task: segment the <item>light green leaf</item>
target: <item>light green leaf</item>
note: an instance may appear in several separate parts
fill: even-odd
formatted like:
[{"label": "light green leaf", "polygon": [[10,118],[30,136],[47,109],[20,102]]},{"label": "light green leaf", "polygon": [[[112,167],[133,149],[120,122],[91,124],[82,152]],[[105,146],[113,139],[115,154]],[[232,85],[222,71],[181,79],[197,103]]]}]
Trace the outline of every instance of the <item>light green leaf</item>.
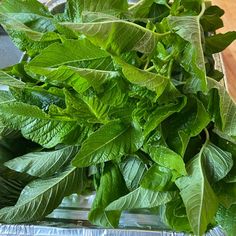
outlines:
[{"label": "light green leaf", "polygon": [[115,77],[119,77],[119,73],[115,71],[111,71],[101,70],[86,68],[79,68],[71,66],[60,66],[57,68],[43,67],[31,66],[27,66],[27,70],[31,73],[36,73],[34,74],[45,76],[45,81],[51,83],[49,84],[53,84],[61,86],[70,86],[74,88],[77,92],[81,93],[85,91],[91,86],[95,89],[98,90],[101,85],[106,81]]},{"label": "light green leaf", "polygon": [[14,129],[21,130],[23,136],[26,138],[38,143],[43,146],[47,148],[51,148],[58,144],[63,142],[71,132],[78,128],[77,121],[71,120],[68,118],[63,120],[53,119],[47,114],[42,111],[37,107],[19,102],[8,102],[0,105],[0,117],[6,125]]},{"label": "light green leaf", "polygon": [[[124,52],[131,51],[138,51],[144,53],[151,53],[155,48],[157,43],[164,35],[153,32],[143,27],[136,24],[130,22],[117,19],[117,20],[104,21],[91,23],[77,23],[79,24],[71,23],[64,23],[61,25],[65,26],[74,31],[87,36],[90,41],[96,45],[115,55],[119,55]],[[128,35],[132,35],[132,37],[128,37]]]},{"label": "light green leaf", "polygon": [[154,161],[159,165],[169,169],[177,171],[180,175],[186,175],[187,173],[186,174],[185,164],[181,156],[176,153],[170,149],[166,147],[162,146],[150,146],[147,151],[150,156],[152,159]]},{"label": "light green leaf", "polygon": [[112,202],[122,196],[128,193],[124,180],[120,172],[119,168],[115,165],[111,163],[106,163],[105,168],[100,180],[100,185],[97,191],[96,196],[91,209],[88,217],[90,221],[94,224],[104,227],[117,227],[118,225],[121,212],[119,209],[114,211],[105,211],[105,208]]},{"label": "light green leaf", "polygon": [[38,152],[28,153],[22,156],[13,159],[9,161],[4,163],[5,166],[15,171],[23,173],[26,173],[32,176],[38,177],[42,177],[41,178],[50,176],[57,172],[60,168],[64,166],[75,156],[79,149],[78,147],[70,147],[70,146],[65,148],[54,151],[44,152]]},{"label": "light green leaf", "polygon": [[28,64],[29,66],[44,67],[57,67],[61,65],[67,65],[73,63],[83,62],[90,61],[98,59],[103,59],[109,56],[106,52],[102,50],[95,46],[87,40],[85,39],[71,40],[67,39],[69,40],[66,40],[62,43],[55,43],[46,48],[37,56],[31,60]]},{"label": "light green leaf", "polygon": [[131,65],[124,62],[117,58],[117,62],[121,65],[123,74],[124,74],[125,78],[133,84],[138,85],[142,87],[144,87],[152,91],[156,92],[158,98],[161,94],[162,94],[166,87],[169,82],[168,78],[164,76],[142,70],[136,67]]},{"label": "light green leaf", "polygon": [[65,90],[65,98],[67,109],[64,111],[69,114],[73,117],[78,118],[78,122],[80,118],[82,122],[95,123],[107,123],[109,120],[108,114],[109,110],[109,106],[106,106],[108,105],[102,103],[96,96],[85,96],[76,94],[74,95]]},{"label": "light green leaf", "polygon": [[126,185],[130,192],[131,191],[132,191],[139,187],[140,183],[141,180],[143,176],[147,169],[147,168],[143,162],[136,156],[128,156],[119,164],[120,170],[122,174],[125,181]]},{"label": "light green leaf", "polygon": [[59,173],[53,177],[46,179],[39,179],[29,183],[23,190],[15,206],[2,208],[0,211],[0,221],[7,223],[13,223],[30,222],[41,219],[55,209],[61,202],[64,197],[78,191],[81,186],[83,182],[83,170],[70,167],[63,172]]},{"label": "light green leaf", "polygon": [[166,203],[172,200],[175,196],[175,192],[159,192],[146,189],[140,187],[135,190],[124,196],[116,200],[110,204],[106,207],[106,211],[125,210],[131,209],[150,208],[156,207]]},{"label": "light green leaf", "polygon": [[74,159],[72,163],[76,166],[80,167],[84,167],[96,164],[105,162],[110,160],[119,158],[125,154],[131,154],[138,150],[143,144],[143,139],[141,130],[139,126],[135,123],[129,124],[124,124],[119,121],[111,121],[105,125],[89,136],[87,140],[83,143],[81,148],[79,152]]},{"label": "light green leaf", "polygon": [[25,86],[25,83],[11,76],[5,72],[4,71],[0,71],[0,85],[3,85],[12,87],[16,87],[21,88]]},{"label": "light green leaf", "polygon": [[203,235],[206,230],[208,225],[212,222],[218,208],[218,200],[208,181],[206,174],[208,170],[208,168],[204,166],[204,155],[201,151],[196,157],[187,164],[187,168],[188,176],[177,179],[176,184],[180,190],[180,194],[183,200],[184,204],[186,208],[188,218],[194,234],[199,235]]}]

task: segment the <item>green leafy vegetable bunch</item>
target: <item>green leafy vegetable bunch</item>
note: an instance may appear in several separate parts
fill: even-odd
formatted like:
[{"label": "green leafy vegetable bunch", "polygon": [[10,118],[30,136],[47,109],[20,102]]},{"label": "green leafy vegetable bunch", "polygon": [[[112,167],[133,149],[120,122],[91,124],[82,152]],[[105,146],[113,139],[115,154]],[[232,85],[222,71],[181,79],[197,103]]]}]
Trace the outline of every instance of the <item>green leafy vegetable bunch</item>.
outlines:
[{"label": "green leafy vegetable bunch", "polygon": [[236,235],[235,221],[236,207],[236,106],[224,87],[223,74],[217,68],[214,54],[221,52],[236,38],[236,32],[229,32],[225,34],[213,34],[217,29],[223,26],[221,18],[224,12],[218,6],[211,6],[202,0],[141,0],[134,4],[128,4],[127,0],[109,0],[103,1],[85,0],[68,0],[63,11],[50,10],[35,0],[2,0],[0,4],[0,21],[13,41],[25,54],[25,59],[17,64],[0,71],[0,159],[0,222],[11,223],[31,222],[42,219],[56,208],[65,196],[75,193],[82,195],[96,191],[96,196],[89,214],[89,222],[104,227],[118,227],[121,214],[123,210],[142,209],[160,217],[167,229],[189,232],[200,235],[218,224],[230,235]]}]

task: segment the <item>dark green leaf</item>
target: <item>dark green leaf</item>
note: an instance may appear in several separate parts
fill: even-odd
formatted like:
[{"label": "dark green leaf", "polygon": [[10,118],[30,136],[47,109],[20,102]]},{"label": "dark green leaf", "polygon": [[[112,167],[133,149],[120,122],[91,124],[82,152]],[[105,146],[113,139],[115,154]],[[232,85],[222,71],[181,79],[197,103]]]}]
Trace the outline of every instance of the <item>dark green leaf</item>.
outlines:
[{"label": "dark green leaf", "polygon": [[230,32],[228,32],[224,34],[218,34],[211,36],[207,37],[205,42],[206,46],[206,53],[211,54],[217,53],[222,51],[227,47],[235,40],[236,40],[236,32],[234,31]]}]

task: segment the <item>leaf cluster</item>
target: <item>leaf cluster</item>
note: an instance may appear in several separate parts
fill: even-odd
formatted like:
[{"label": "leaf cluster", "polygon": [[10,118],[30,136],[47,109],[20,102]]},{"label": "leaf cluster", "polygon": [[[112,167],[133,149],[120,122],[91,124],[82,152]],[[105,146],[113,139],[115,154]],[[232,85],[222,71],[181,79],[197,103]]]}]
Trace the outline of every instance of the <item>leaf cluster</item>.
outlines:
[{"label": "leaf cluster", "polygon": [[34,0],[3,0],[0,4],[0,22],[18,47],[24,51],[27,59],[0,71],[0,83],[8,90],[0,90],[0,222],[14,223],[29,222],[42,219],[59,205],[64,197],[74,193],[81,195],[90,191],[97,191],[88,219],[94,224],[104,227],[118,227],[121,211],[135,209],[145,209],[159,215],[168,228],[178,231],[192,232],[197,235],[203,235],[208,229],[220,224],[230,236],[236,234],[235,228],[236,156],[236,105],[227,92],[223,84],[223,74],[216,69],[213,54],[221,52],[236,38],[236,31],[223,34],[215,34],[215,30],[223,26],[221,18],[224,12],[218,6],[209,6],[202,0],[176,0],[171,3],[167,0],[141,0],[134,4],[128,4],[127,0],[98,1],[86,0],[67,0],[64,11],[59,13],[51,12],[43,5]]}]

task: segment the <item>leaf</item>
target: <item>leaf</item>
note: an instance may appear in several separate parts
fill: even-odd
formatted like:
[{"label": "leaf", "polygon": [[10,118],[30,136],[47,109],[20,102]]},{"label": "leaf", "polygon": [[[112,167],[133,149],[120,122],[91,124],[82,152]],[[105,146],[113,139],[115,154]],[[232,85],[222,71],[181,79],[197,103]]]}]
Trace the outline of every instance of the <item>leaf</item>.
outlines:
[{"label": "leaf", "polygon": [[192,77],[189,82],[190,84],[189,86],[194,92],[199,91],[207,92],[207,84],[206,71],[203,50],[202,45],[201,34],[200,15],[198,16],[169,16],[168,19],[169,24],[172,30],[182,38],[188,42],[184,50],[184,54],[181,58],[180,64],[184,67],[184,69],[190,73]]},{"label": "leaf", "polygon": [[130,192],[131,191],[132,191],[139,187],[140,183],[141,180],[143,176],[147,169],[147,168],[143,162],[136,156],[128,156],[119,164],[120,170],[122,174],[125,181],[126,185]]},{"label": "leaf", "polygon": [[78,93],[82,93],[88,89],[91,85],[94,89],[98,90],[103,83],[109,79],[111,79],[119,76],[119,73],[114,71],[99,70],[95,69],[85,68],[80,68],[69,66],[60,66],[57,68],[43,67],[31,66],[27,66],[27,70],[31,73],[36,73],[34,74],[45,76],[45,81],[50,83],[51,84],[61,86],[70,86],[74,88]]},{"label": "leaf", "polygon": [[156,92],[158,98],[161,94],[162,94],[166,87],[169,82],[169,79],[166,77],[153,73],[149,72],[139,69],[120,60],[118,60],[118,62],[121,66],[122,67],[122,71],[126,79],[133,84],[137,85],[141,87],[144,87],[152,91]]},{"label": "leaf", "polygon": [[74,95],[65,90],[65,98],[67,107],[66,112],[80,121],[79,119],[81,119],[81,123],[87,122],[90,123],[101,123],[106,124],[109,120],[108,114],[109,110],[109,106],[108,106],[104,104],[95,96],[81,96],[76,94]]},{"label": "leaf", "polygon": [[25,83],[11,76],[5,72],[4,71],[0,71],[0,85],[3,85],[12,87],[16,87],[21,88],[25,86]]},{"label": "leaf", "polygon": [[223,14],[224,16],[224,10],[220,8],[217,6],[209,6],[205,11],[200,21],[203,28],[205,32],[213,32],[218,29],[222,27],[223,27],[223,22],[221,18],[220,18]]},{"label": "leaf", "polygon": [[106,208],[107,211],[122,210],[136,209],[145,208],[152,208],[166,203],[170,201],[174,198],[175,194],[175,192],[159,192],[145,189],[141,187],[139,187],[139,188],[120,198],[109,204]]},{"label": "leaf", "polygon": [[100,185],[96,194],[96,196],[91,209],[88,217],[90,221],[94,224],[104,227],[117,227],[119,223],[119,219],[121,214],[121,210],[109,211],[105,211],[105,208],[112,202],[122,196],[126,194],[128,191],[126,187],[122,176],[117,166],[111,163],[106,163],[105,168],[100,180]]},{"label": "leaf", "polygon": [[160,106],[157,105],[155,110],[149,115],[146,122],[144,126],[144,135],[146,136],[150,134],[160,123],[173,114],[177,112],[180,112],[182,109],[186,104],[186,99],[185,97],[178,99],[181,101],[178,101]]},{"label": "leaf", "polygon": [[218,196],[220,204],[224,206],[225,208],[229,209],[232,205],[236,204],[236,183],[226,183],[223,181],[218,184],[217,183],[216,189]]},{"label": "leaf", "polygon": [[[136,24],[130,22],[117,19],[118,20],[113,20],[101,22],[85,23],[63,23],[62,25],[69,28],[75,32],[80,33],[86,35],[91,42],[96,45],[115,55],[119,55],[124,52],[131,51],[138,51],[144,53],[151,53],[154,49],[157,43],[164,35],[158,34]],[[130,34],[134,35],[131,38],[126,36]]]},{"label": "leaf", "polygon": [[149,168],[142,179],[141,183],[141,187],[143,187],[143,188],[155,191],[168,191],[172,183],[172,172],[171,170],[161,166],[155,164],[150,168]]},{"label": "leaf", "polygon": [[84,39],[77,40],[73,40],[67,39],[69,40],[66,40],[62,43],[55,43],[46,48],[37,56],[31,60],[28,64],[29,66],[44,67],[57,67],[61,65],[66,65],[72,63],[89,61],[104,58],[110,56],[104,51],[103,51],[89,42],[88,40]]},{"label": "leaf", "polygon": [[79,152],[74,159],[72,163],[76,166],[80,167],[84,167],[100,163],[119,158],[125,154],[131,154],[138,150],[143,144],[143,139],[141,130],[139,126],[135,123],[129,124],[124,124],[119,121],[111,121],[96,131],[83,143]]},{"label": "leaf", "polygon": [[22,156],[13,159],[3,164],[8,168],[18,172],[25,173],[29,174],[29,175],[42,178],[46,177],[51,176],[55,173],[62,167],[64,166],[75,156],[79,149],[78,147],[68,147],[54,151],[44,152],[38,152],[28,153]]},{"label": "leaf", "polygon": [[50,118],[50,116],[42,111],[37,107],[26,104],[19,102],[10,102],[1,104],[0,111],[0,117],[4,122],[6,124],[14,129],[21,130],[23,136],[26,138],[38,143],[46,148],[50,148],[66,140],[67,136],[77,128],[78,128],[77,122],[74,120],[64,119],[66,120],[59,120]]},{"label": "leaf", "polygon": [[217,182],[227,176],[233,166],[233,161],[231,153],[224,151],[215,145],[210,143],[211,144],[206,145],[204,149],[203,150],[203,154],[205,157],[204,162],[205,160],[205,165],[208,166],[208,170],[206,174],[207,174],[208,178],[211,182]]},{"label": "leaf", "polygon": [[[20,22],[23,24],[28,25],[28,27],[32,30],[40,32],[51,31],[53,31],[55,28],[52,22],[53,15],[52,17],[52,15],[44,5],[39,2],[35,0],[15,0],[11,1],[4,1],[0,6],[0,11],[3,16],[13,21]],[[12,30],[17,30],[17,27],[14,29],[12,24]]]},{"label": "leaf", "polygon": [[188,218],[194,234],[198,235],[202,235],[206,230],[208,225],[212,222],[218,208],[218,200],[209,183],[206,174],[208,170],[204,165],[204,157],[201,151],[196,157],[187,164],[187,168],[188,176],[182,177],[177,179],[176,184],[180,190],[180,194],[183,200],[184,204],[186,208]]},{"label": "leaf", "polygon": [[41,219],[55,209],[61,202],[64,197],[78,191],[78,182],[81,187],[82,182],[83,170],[70,167],[63,172],[57,174],[53,177],[45,179],[40,179],[30,182],[23,190],[15,206],[2,208],[0,211],[0,221],[7,223],[13,223],[30,222]]},{"label": "leaf", "polygon": [[208,112],[204,106],[202,102],[195,97],[189,97],[186,106],[178,113],[169,118],[168,123],[168,127],[165,122],[162,127],[166,137],[167,137],[166,141],[170,148],[182,156],[184,156],[187,146],[191,137],[194,137],[201,133],[202,130],[208,125],[211,120],[211,118]]},{"label": "leaf", "polygon": [[[0,176],[0,187],[1,185],[0,192],[0,209],[4,208],[2,207],[10,206],[14,205],[16,203],[19,196],[21,192],[25,185],[21,180],[7,178],[3,176]],[[0,220],[1,222],[1,217]]]},{"label": "leaf", "polygon": [[178,198],[174,199],[161,207],[161,215],[164,219],[165,223],[172,229],[178,232],[180,231],[180,232],[184,231],[186,232],[190,232],[192,231],[189,222],[188,217],[187,219],[186,209],[181,198],[180,197],[176,197]]},{"label": "leaf", "polygon": [[129,12],[133,18],[142,18],[147,17],[150,11],[150,9],[154,1],[155,0],[143,0],[139,1],[135,4],[129,8]]},{"label": "leaf", "polygon": [[236,31],[232,31],[224,34],[217,34],[212,36],[206,37],[206,43],[205,41],[206,47],[206,53],[211,54],[213,54],[218,53],[222,51],[226,48],[235,40],[236,40]]},{"label": "leaf", "polygon": [[185,164],[181,156],[176,153],[170,149],[166,147],[162,146],[149,146],[147,150],[148,153],[154,162],[155,162],[159,165],[169,169],[177,171],[180,175],[186,175],[187,173],[186,174]]},{"label": "leaf", "polygon": [[209,88],[212,89],[216,89],[219,97],[215,98],[219,101],[217,103],[213,103],[211,108],[211,103],[210,105],[210,109],[212,109],[212,112],[214,116],[215,125],[222,133],[227,135],[233,139],[234,140],[236,140],[236,106],[234,102],[225,89],[225,87],[221,84],[220,83],[209,78],[208,80],[209,82]]},{"label": "leaf", "polygon": [[236,233],[235,223],[236,221],[236,213],[235,215],[236,209],[236,205],[233,205],[228,209],[222,206],[220,206],[216,216],[216,220],[219,225],[221,225],[221,226],[226,232],[228,236],[234,236]]}]

